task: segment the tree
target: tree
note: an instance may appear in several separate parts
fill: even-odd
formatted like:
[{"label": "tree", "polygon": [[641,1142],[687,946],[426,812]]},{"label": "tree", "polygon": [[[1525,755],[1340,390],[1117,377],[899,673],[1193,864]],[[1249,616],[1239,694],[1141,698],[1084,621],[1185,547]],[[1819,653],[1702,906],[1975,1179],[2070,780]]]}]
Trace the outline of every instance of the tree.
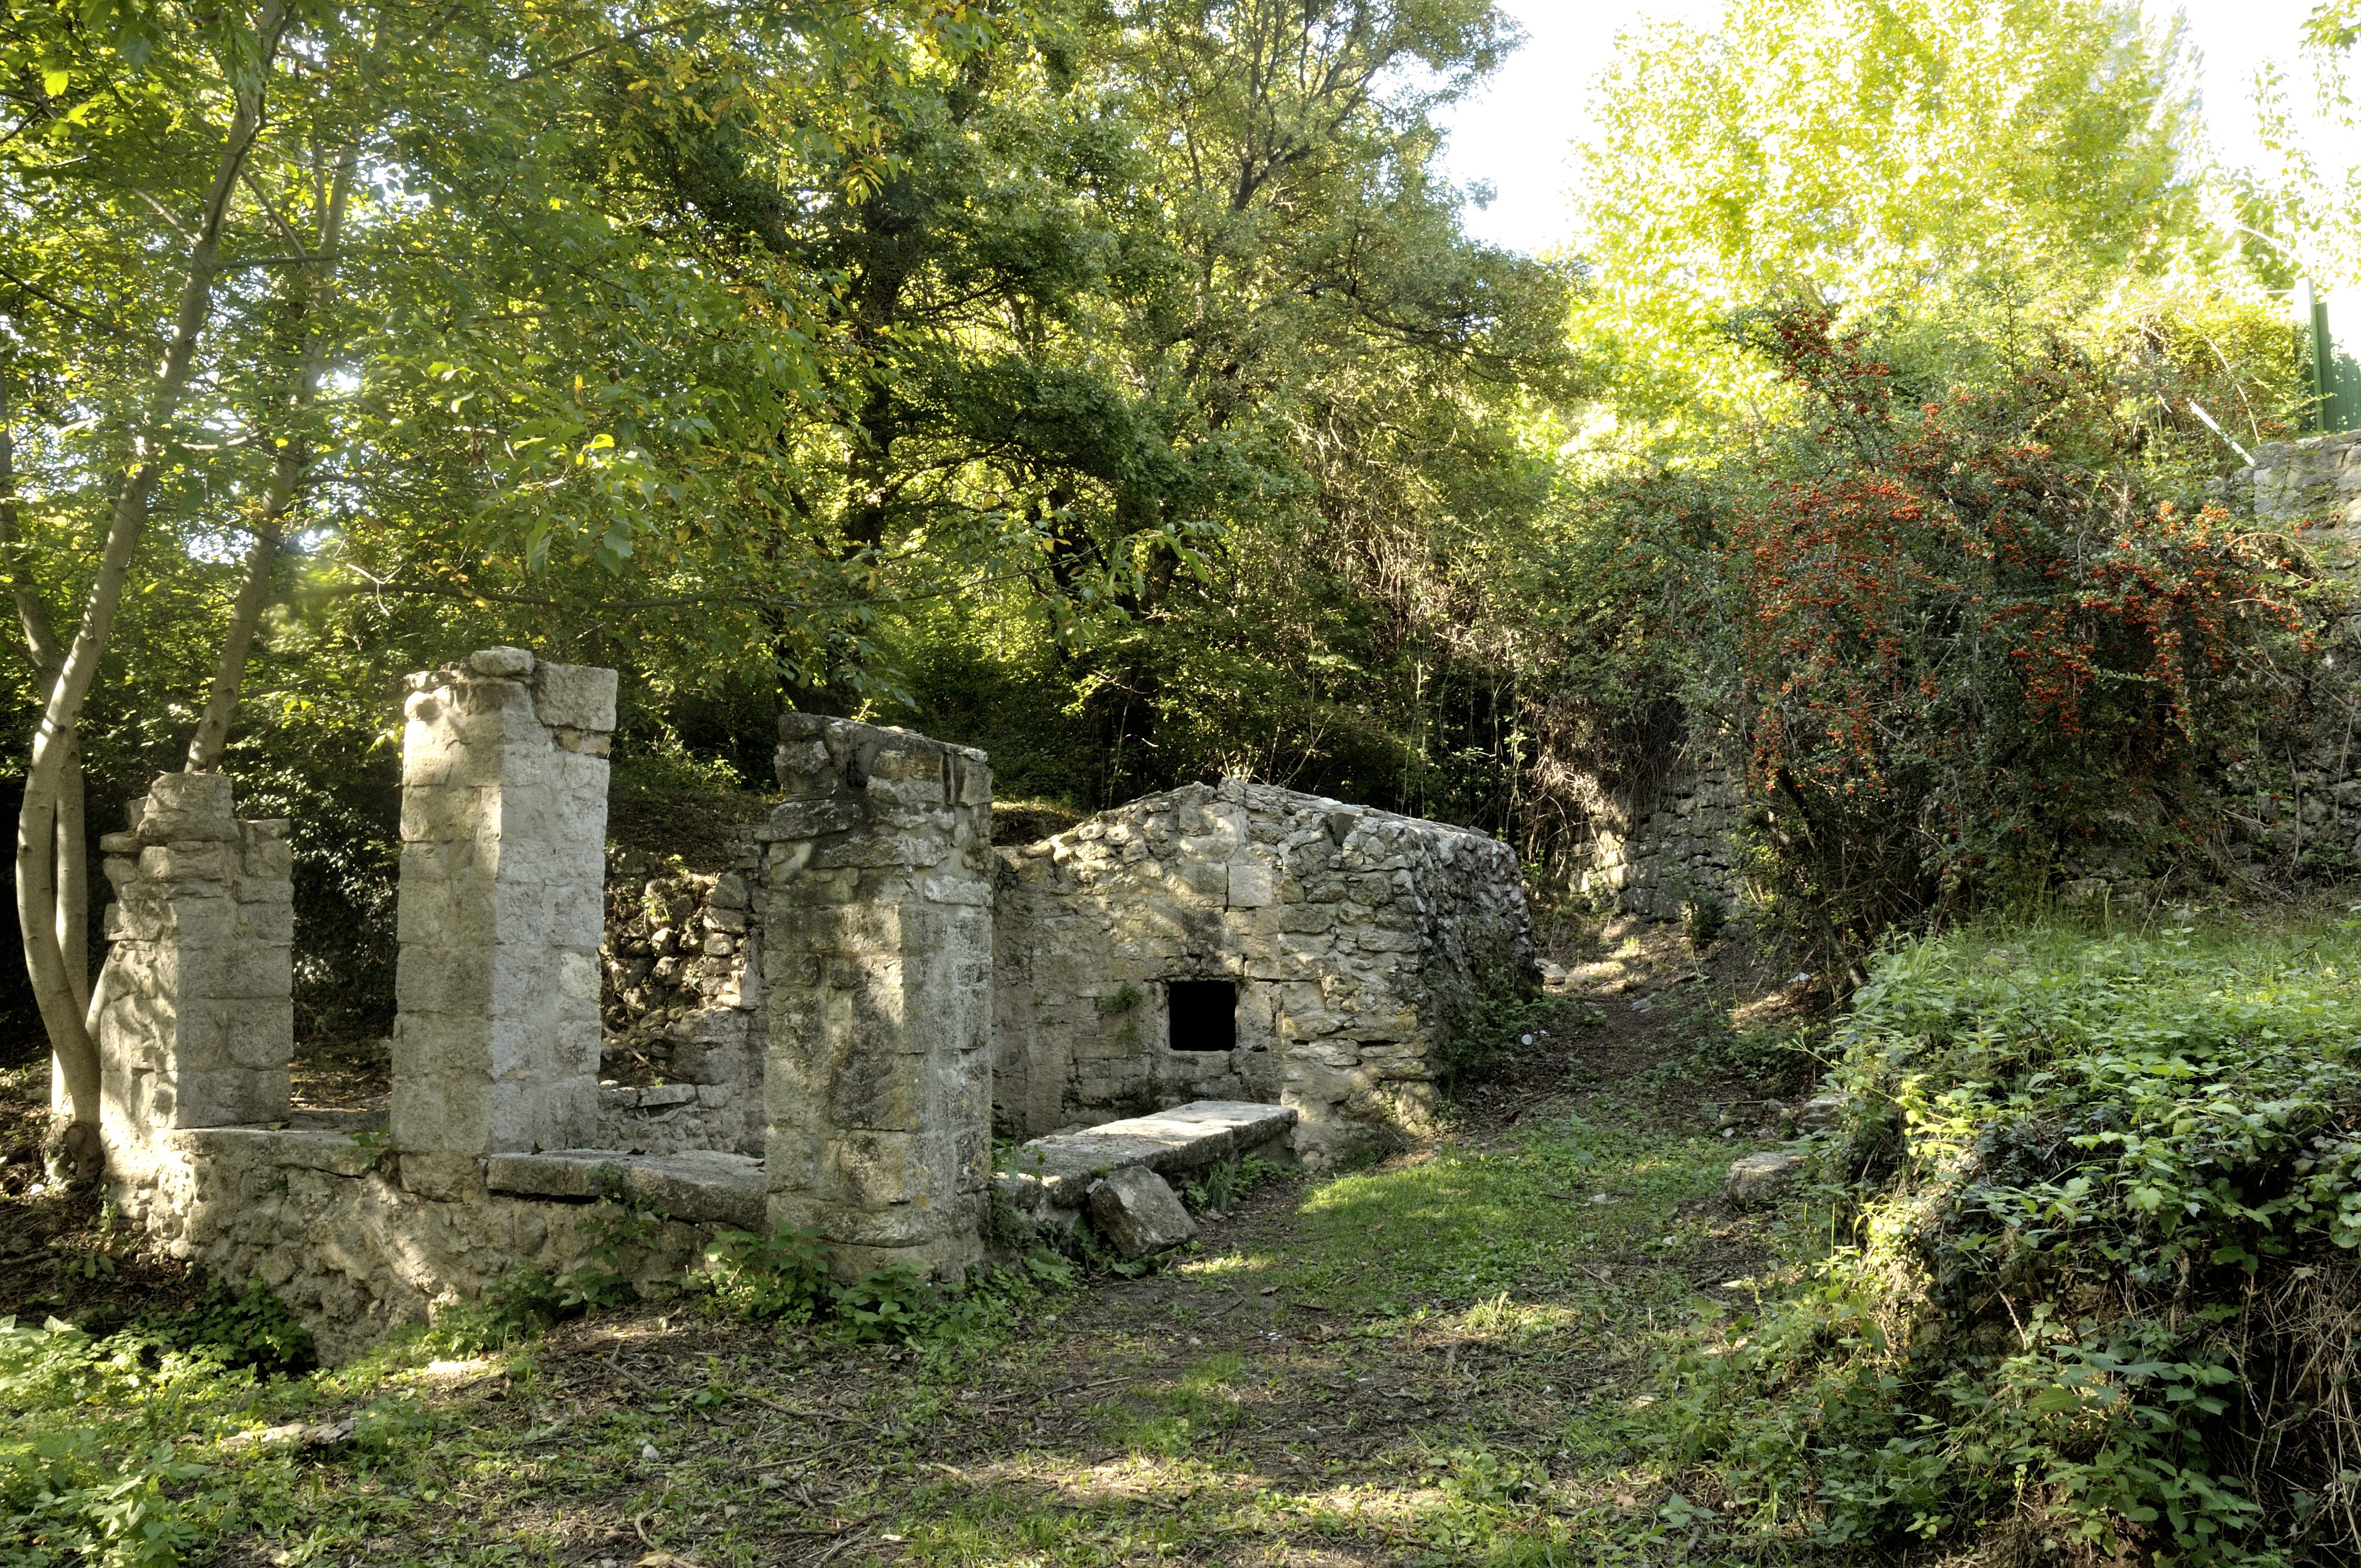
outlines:
[{"label": "tree", "polygon": [[[657,601],[758,600],[827,618],[851,595],[789,598],[778,586],[829,579],[825,550],[782,549],[758,480],[775,466],[776,411],[811,389],[829,280],[804,272],[769,279],[756,297],[666,235],[625,222],[576,165],[578,144],[550,130],[583,116],[580,63],[623,58],[658,39],[730,58],[788,122],[778,128],[857,186],[901,56],[954,57],[989,36],[963,6],[763,6],[686,17],[584,5],[513,11],[493,0],[430,10],[273,2],[254,12],[19,10],[0,29],[0,84],[16,121],[5,145],[10,326],[4,406],[33,440],[9,443],[0,544],[26,630],[38,724],[27,756],[16,871],[27,968],[71,1102],[64,1160],[82,1172],[97,1162],[98,1069],[77,941],[85,897],[75,780],[81,719],[138,567],[141,590],[234,582],[228,612],[194,605],[214,682],[186,751],[192,768],[220,758],[285,533],[301,520],[304,576],[332,594],[360,577],[372,593],[515,598],[558,608],[609,599],[626,567],[673,573]],[[52,636],[50,605],[75,596],[84,608],[70,636]],[[661,70],[636,86],[679,107],[676,74]]]},{"label": "tree", "polygon": [[1574,242],[1597,284],[1576,321],[1612,367],[1618,418],[1637,428],[1692,429],[1779,411],[1782,393],[1721,330],[1733,313],[1763,303],[1835,307],[1854,321],[1881,311],[1920,321],[1975,314],[2062,321],[2124,280],[2158,274],[2203,242],[2196,172],[2187,156],[2195,129],[2177,31],[2147,31],[2136,5],[2103,0],[1739,0],[1710,34],[1664,23],[1623,36],[1605,78],[1598,137],[1578,150],[1580,225]]}]

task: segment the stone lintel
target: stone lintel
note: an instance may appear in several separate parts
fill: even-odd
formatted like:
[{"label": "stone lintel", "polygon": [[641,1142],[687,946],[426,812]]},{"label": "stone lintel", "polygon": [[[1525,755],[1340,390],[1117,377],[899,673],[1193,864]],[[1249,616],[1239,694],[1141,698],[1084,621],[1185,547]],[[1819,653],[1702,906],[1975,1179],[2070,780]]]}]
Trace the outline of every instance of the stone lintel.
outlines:
[{"label": "stone lintel", "polygon": [[766,1190],[763,1160],[721,1151],[687,1151],[664,1156],[634,1155],[620,1151],[570,1149],[543,1153],[494,1155],[486,1163],[486,1186],[493,1191],[577,1201],[601,1199],[618,1183],[624,1198],[678,1220],[727,1224],[758,1232],[764,1226]]}]

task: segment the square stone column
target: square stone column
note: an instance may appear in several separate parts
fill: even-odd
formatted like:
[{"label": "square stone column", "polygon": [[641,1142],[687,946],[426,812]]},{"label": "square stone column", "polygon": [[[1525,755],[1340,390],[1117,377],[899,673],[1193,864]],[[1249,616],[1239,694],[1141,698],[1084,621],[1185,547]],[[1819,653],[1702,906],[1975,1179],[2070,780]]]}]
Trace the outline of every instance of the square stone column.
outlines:
[{"label": "square stone column", "polygon": [[951,1279],[980,1259],[990,1162],[991,777],[984,753],[899,730],[793,713],[784,718],[776,768],[786,799],[759,831],[769,1031],[764,1088],[768,1216],[774,1226],[817,1229],[846,1278],[898,1262]]},{"label": "square stone column", "polygon": [[111,946],[99,982],[98,1040],[102,1058],[103,1134],[111,1149],[134,1148],[153,1131],[269,1123],[288,1117],[292,1049],[291,856],[283,821],[239,822],[234,816],[232,780],[221,774],[167,773],[130,807],[130,830],[102,839],[105,873],[117,896],[104,921]]},{"label": "square stone column", "polygon": [[538,662],[525,650],[493,647],[454,665],[410,677],[405,732],[391,1126],[406,1186],[433,1197],[458,1197],[478,1190],[486,1155],[587,1146],[598,1125],[599,955],[609,744],[616,687],[615,671]]}]

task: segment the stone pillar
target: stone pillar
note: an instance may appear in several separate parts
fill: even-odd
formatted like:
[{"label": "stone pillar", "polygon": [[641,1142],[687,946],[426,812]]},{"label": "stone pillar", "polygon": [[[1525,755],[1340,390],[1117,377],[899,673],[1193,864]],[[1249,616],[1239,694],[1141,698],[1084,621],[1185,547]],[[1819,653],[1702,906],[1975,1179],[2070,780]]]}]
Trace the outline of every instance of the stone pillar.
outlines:
[{"label": "stone pillar", "polygon": [[984,753],[903,731],[794,713],[784,718],[776,768],[785,799],[756,836],[764,848],[761,883],[768,1024],[764,1090],[769,1221],[775,1226],[818,1229],[845,1277],[899,1262],[953,1279],[979,1258],[990,1162],[991,777]]},{"label": "stone pillar", "polygon": [[234,816],[232,781],[222,774],[167,773],[130,810],[130,830],[104,838],[104,872],[117,896],[104,921],[111,946],[99,983],[98,1041],[102,1058],[103,1133],[110,1148],[136,1146],[150,1131],[269,1123],[288,1117],[292,1049],[291,857],[283,821],[239,822]]},{"label": "stone pillar", "polygon": [[406,711],[391,1126],[406,1186],[433,1197],[456,1197],[476,1191],[485,1155],[587,1146],[596,1136],[600,1028],[598,1003],[609,743],[614,722],[615,671],[538,662],[525,650],[493,647],[458,664],[412,676]]}]

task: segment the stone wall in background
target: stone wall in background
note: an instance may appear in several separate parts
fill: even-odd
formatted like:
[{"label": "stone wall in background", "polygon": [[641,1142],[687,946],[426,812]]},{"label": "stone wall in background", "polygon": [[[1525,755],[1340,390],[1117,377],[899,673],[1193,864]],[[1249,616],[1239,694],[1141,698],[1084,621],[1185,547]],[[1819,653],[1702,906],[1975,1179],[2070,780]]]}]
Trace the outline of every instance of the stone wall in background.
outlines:
[{"label": "stone wall in background", "polygon": [[763,934],[766,1055],[763,1084],[770,1223],[818,1231],[846,1276],[899,1263],[952,1277],[979,1259],[990,1165],[991,774],[983,753],[901,730],[793,713],[783,718],[776,768],[785,800],[753,836],[764,851],[754,899]]},{"label": "stone wall in background", "polygon": [[[1144,797],[1032,846],[1000,850],[994,975],[995,1123],[1003,1136],[1026,1137],[1204,1099],[1272,1100],[1300,1112],[1296,1148],[1314,1167],[1433,1113],[1435,1046],[1485,986],[1523,984],[1533,965],[1529,909],[1513,850],[1480,833],[1234,780]],[[1174,1047],[1174,984],[1214,982],[1235,987],[1234,1031],[1226,1049]]]},{"label": "stone wall in background", "polygon": [[[2227,824],[2227,850],[2233,873],[2265,884],[2313,883],[2361,876],[2361,622],[2350,619],[2334,631],[2304,690],[2304,719],[2292,733],[2274,737],[2230,771],[2235,797]],[[2262,526],[2285,531],[2320,567],[2354,586],[2361,559],[2361,433],[2341,433],[2257,446],[2253,464],[2217,485],[2217,494],[2238,514]],[[2143,884],[2100,865],[2072,885],[2081,895],[2139,899]]]},{"label": "stone wall in background", "polygon": [[1664,766],[1661,780],[1647,791],[1629,831],[1598,833],[1595,860],[1577,877],[1576,891],[1621,913],[1660,921],[1683,918],[1704,899],[1717,901],[1726,913],[1735,913],[1741,889],[1742,848],[1741,841],[1743,778],[1715,745],[1692,741]]},{"label": "stone wall in background", "polygon": [[542,662],[522,649],[489,648],[453,665],[411,677],[404,736],[397,995],[390,1124],[408,1187],[449,1197],[476,1190],[488,1154],[587,1146],[597,1137],[599,970],[609,740],[614,724],[616,672]]},{"label": "stone wall in background", "polygon": [[759,1156],[763,1147],[763,1002],[761,918],[752,896],[762,863],[762,849],[750,829],[733,847],[730,868],[719,873],[655,867],[640,855],[618,855],[608,874],[599,1146],[649,1150],[724,1149]]},{"label": "stone wall in background", "polygon": [[98,1042],[102,1058],[103,1134],[110,1148],[138,1144],[159,1130],[282,1120],[289,1114],[292,1052],[291,856],[283,821],[241,822],[235,817],[232,781],[223,774],[163,773],[130,811],[129,830],[104,838],[104,872],[116,899],[104,916],[110,947],[97,987]]},{"label": "stone wall in background", "polygon": [[2344,564],[2349,566],[2356,553],[2347,530],[2361,530],[2361,432],[2347,432],[2257,446],[2252,465],[2230,477],[2222,487],[2223,497],[2235,510],[2251,514],[2257,521],[2275,526],[2310,525],[2302,532],[2319,532],[2323,537],[2308,543],[2343,544]]}]

